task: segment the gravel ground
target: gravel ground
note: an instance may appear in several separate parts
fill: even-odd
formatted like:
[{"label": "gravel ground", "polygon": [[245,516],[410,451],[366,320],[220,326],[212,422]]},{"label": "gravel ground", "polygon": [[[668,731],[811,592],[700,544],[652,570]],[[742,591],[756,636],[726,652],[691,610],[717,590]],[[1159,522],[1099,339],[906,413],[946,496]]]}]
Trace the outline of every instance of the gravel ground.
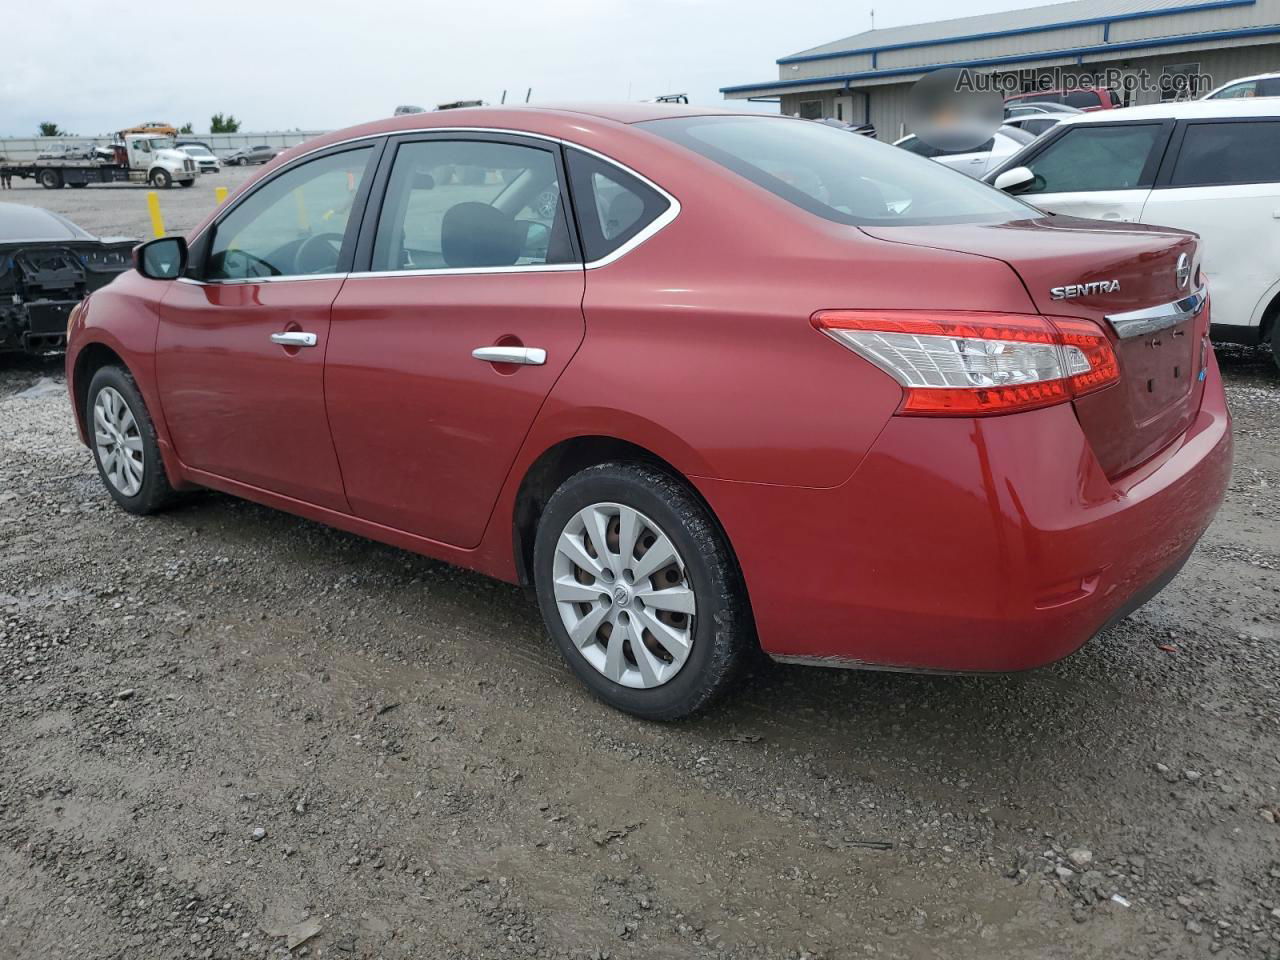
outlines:
[{"label": "gravel ground", "polygon": [[[75,437],[56,361],[4,361],[0,374],[0,958],[240,958],[291,955],[336,958],[947,958],[1280,958],[1280,535],[1274,498],[1280,483],[1280,382],[1265,352],[1225,347],[1220,354],[1236,419],[1237,463],[1226,506],[1181,575],[1155,600],[1060,665],[1016,676],[954,678],[761,667],[730,702],[693,721],[663,726],[632,720],[593,701],[560,664],[532,603],[519,589],[218,494],[200,494],[157,518],[137,519],[114,508]],[[73,206],[93,193],[45,195]]]}]

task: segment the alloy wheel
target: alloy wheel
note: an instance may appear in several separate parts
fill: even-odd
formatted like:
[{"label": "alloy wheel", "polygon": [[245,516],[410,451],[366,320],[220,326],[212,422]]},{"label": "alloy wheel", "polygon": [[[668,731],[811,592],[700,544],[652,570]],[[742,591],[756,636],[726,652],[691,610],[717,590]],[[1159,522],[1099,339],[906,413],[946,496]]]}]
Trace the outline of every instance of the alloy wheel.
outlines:
[{"label": "alloy wheel", "polygon": [[93,420],[95,444],[104,475],[115,489],[125,497],[135,497],[141,489],[144,475],[143,443],[137,422],[124,397],[114,387],[104,386],[98,393],[94,403]]},{"label": "alloy wheel", "polygon": [[626,687],[644,689],[661,686],[671,680],[686,663],[693,645],[696,598],[683,560],[670,538],[649,518],[633,508],[617,503],[598,503],[586,507],[571,517],[557,540],[552,573],[556,607],[575,649],[593,668],[612,681]]}]

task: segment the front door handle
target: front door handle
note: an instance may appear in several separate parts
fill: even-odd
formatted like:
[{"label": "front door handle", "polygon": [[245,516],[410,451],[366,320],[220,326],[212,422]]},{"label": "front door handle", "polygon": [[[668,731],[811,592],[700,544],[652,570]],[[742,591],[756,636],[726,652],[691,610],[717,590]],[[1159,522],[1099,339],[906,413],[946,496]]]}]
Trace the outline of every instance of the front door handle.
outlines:
[{"label": "front door handle", "polygon": [[473,349],[472,357],[486,362],[527,365],[543,365],[546,361],[546,351],[541,348],[510,346],[490,346]]},{"label": "front door handle", "polygon": [[271,333],[270,338],[273,343],[284,346],[293,347],[313,347],[317,345],[317,335],[309,332],[293,331]]}]

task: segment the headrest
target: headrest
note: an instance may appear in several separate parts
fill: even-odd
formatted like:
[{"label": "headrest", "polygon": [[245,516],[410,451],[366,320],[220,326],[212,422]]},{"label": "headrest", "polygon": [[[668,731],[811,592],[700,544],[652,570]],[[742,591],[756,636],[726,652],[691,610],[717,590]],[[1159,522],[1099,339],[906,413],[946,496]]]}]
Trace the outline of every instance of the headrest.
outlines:
[{"label": "headrest", "polygon": [[463,202],[452,207],[444,214],[441,230],[441,248],[444,261],[448,267],[463,268],[513,265],[519,256],[525,241],[526,229],[510,216],[487,204],[479,202]]},{"label": "headrest", "polygon": [[620,192],[611,199],[608,205],[604,232],[607,240],[618,237],[634,224],[644,214],[644,204],[642,199],[634,193],[625,190]]}]

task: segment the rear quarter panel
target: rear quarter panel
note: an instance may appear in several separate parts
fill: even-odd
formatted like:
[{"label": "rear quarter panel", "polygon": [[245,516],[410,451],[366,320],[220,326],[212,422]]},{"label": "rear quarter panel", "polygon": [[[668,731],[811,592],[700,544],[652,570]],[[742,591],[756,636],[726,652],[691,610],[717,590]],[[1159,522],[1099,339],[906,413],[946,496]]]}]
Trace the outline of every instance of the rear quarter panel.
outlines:
[{"label": "rear quarter panel", "polygon": [[529,441],[546,446],[575,431],[602,432],[644,424],[644,436],[621,436],[638,444],[662,443],[671,454],[655,449],[686,474],[749,482],[830,488],[847,480],[901,400],[901,389],[887,374],[815,330],[809,320],[816,311],[837,308],[910,308],[1028,310],[1032,306],[1020,281],[1007,264],[962,253],[923,249],[876,240],[857,229],[812,215],[697,156],[656,147],[616,158],[650,177],[680,200],[680,215],[659,233],[614,263],[587,272],[584,306],[588,327],[583,345],[554,390]]}]

